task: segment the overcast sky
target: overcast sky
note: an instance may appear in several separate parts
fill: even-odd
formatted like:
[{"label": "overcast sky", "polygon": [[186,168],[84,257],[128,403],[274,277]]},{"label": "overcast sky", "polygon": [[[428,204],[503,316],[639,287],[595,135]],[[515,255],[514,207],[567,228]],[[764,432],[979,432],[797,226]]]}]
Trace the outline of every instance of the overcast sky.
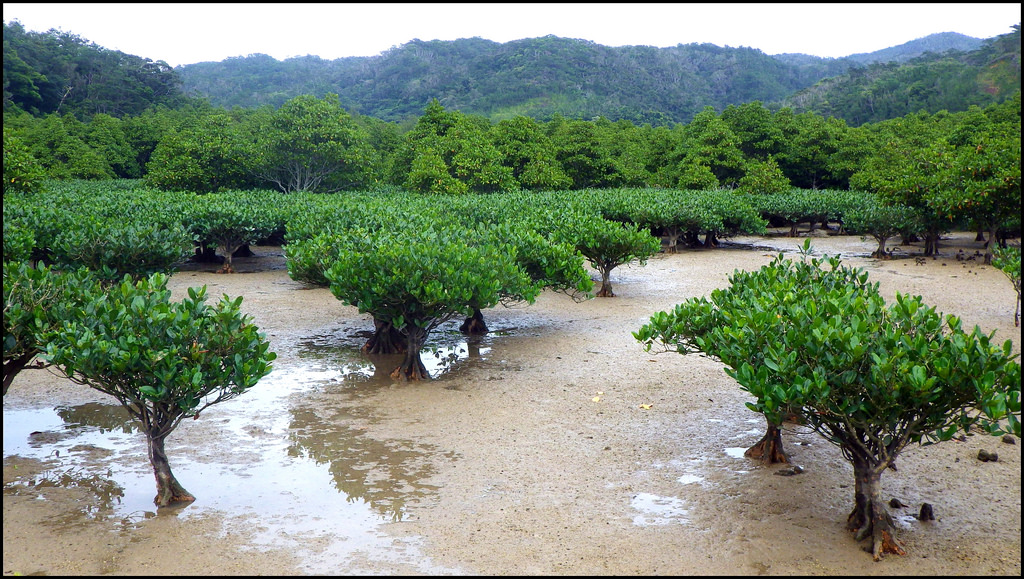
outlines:
[{"label": "overcast sky", "polygon": [[201,4],[3,3],[3,21],[19,20],[27,30],[43,32],[55,27],[107,48],[154,60],[162,60],[173,66],[261,53],[282,59],[310,54],[329,59],[351,56],[371,56],[414,39],[427,41],[479,37],[499,42],[550,35],[588,40],[607,46],[642,45],[665,47],[693,43],[709,43],[721,46],[758,48],[767,54],[802,53],[825,57],[838,57],[884,49],[935,33],[956,32],[981,39],[1008,33],[1021,19],[1021,3],[833,4],[548,4],[400,4],[259,4]]}]

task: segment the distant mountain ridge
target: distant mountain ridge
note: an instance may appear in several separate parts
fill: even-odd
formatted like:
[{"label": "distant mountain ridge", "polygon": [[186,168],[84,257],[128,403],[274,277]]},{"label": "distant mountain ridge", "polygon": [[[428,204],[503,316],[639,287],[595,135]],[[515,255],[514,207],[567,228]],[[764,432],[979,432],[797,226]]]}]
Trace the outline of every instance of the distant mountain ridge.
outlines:
[{"label": "distant mountain ridge", "polygon": [[953,32],[942,32],[933,34],[907,42],[903,44],[869,53],[862,53],[852,54],[846,57],[860,64],[870,64],[882,62],[905,62],[929,52],[940,54],[950,50],[965,52],[977,50],[984,44],[984,40]]},{"label": "distant mountain ridge", "polygon": [[851,68],[844,74],[825,79],[784,99],[781,104],[799,111],[811,111],[821,115],[841,118],[854,126],[902,116],[922,110],[933,113],[943,110],[954,112],[966,110],[970,105],[982,106],[1003,101],[1021,89],[1020,67],[1021,45],[1019,24],[1012,27],[1014,31],[985,41],[976,49],[969,51],[947,48],[941,52],[937,51],[947,46],[944,41],[961,42],[954,33],[944,33],[909,43],[917,45],[915,50],[926,50],[918,56],[888,52],[895,60],[877,60],[866,65]]},{"label": "distant mountain ridge", "polygon": [[757,49],[722,47],[708,43],[659,48],[647,46],[606,47],[590,41],[549,36],[499,43],[479,38],[450,41],[412,41],[375,56],[326,60],[313,55],[279,60],[260,54],[177,67],[111,50],[65,31],[31,32],[15,21],[4,24],[4,112],[41,115],[70,113],[83,120],[102,112],[116,117],[135,116],[155,105],[176,108],[199,96],[218,108],[278,106],[297,96],[336,93],[351,113],[406,123],[418,118],[433,98],[446,108],[496,121],[525,115],[545,122],[558,115],[569,118],[622,120],[657,125],[687,123],[707,106],[721,112],[729,106],[759,101],[773,111],[783,107],[844,119],[853,126],[921,111],[958,111],[1003,101],[1020,88],[1020,24],[1009,27],[1014,31],[985,41],[946,31],[883,50],[841,58],[825,58],[803,54],[768,55]]},{"label": "distant mountain ridge", "polygon": [[327,60],[312,55],[279,61],[262,53],[177,67],[186,95],[207,97],[214,106],[234,107],[277,106],[299,94],[338,93],[344,106],[357,113],[395,122],[418,116],[430,100],[436,97],[444,107],[497,120],[522,115],[545,120],[556,114],[573,118],[601,117],[659,124],[689,121],[707,105],[719,110],[747,102],[780,103],[826,79],[834,78],[860,66],[881,62],[905,62],[929,53],[976,50],[987,41],[945,31],[879,51],[837,59],[798,54],[768,55],[757,49],[721,47],[704,43],[662,48],[643,46],[606,47],[590,41],[549,36],[499,43],[480,38],[439,41],[414,40],[375,56]]}]

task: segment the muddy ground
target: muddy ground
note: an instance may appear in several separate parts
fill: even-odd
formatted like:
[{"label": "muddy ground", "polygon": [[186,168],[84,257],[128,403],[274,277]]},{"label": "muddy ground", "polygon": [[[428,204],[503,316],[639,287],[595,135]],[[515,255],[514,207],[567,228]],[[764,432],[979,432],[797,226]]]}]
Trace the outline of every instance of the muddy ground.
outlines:
[{"label": "muddy ground", "polygon": [[[438,333],[431,382],[395,383],[386,376],[393,360],[368,360],[356,351],[370,328],[370,319],[336,300],[327,289],[306,287],[288,279],[280,247],[254,247],[255,257],[235,259],[236,274],[218,274],[214,265],[189,264],[170,279],[178,297],[190,286],[207,285],[212,296],[239,295],[279,355],[274,372],[248,393],[182,424],[168,439],[167,452],[178,479],[199,499],[187,507],[156,510],[143,437],[120,417],[112,399],[45,370],[24,371],[4,399],[3,574],[210,574],[468,574],[1021,575],[1021,446],[982,434],[929,447],[911,447],[883,478],[884,494],[909,506],[894,511],[907,554],[874,561],[844,528],[853,497],[852,470],[837,448],[800,426],[787,426],[783,442],[803,474],[777,476],[785,466],[763,466],[741,456],[763,433],[764,420],[744,407],[748,398],[714,361],[702,357],[646,353],[631,336],[652,314],[725,284],[731,271],[761,267],[782,250],[793,252],[803,238],[732,238],[724,248],[656,255],[645,265],[620,266],[611,276],[616,296],[577,303],[562,294],[545,293],[533,304],[484,311],[491,335],[462,342],[455,322]],[[919,263],[920,245],[901,246],[891,261],[867,258],[874,242],[813,232],[816,253],[842,254],[846,263],[865,268],[888,296],[900,292],[924,296],[926,302],[1012,342],[1019,354],[1021,333],[1012,321],[1016,295],[1004,274],[969,257],[981,248],[971,232],[943,239],[940,257]],[[922,503],[933,504],[936,521],[922,522],[913,517]],[[978,461],[979,449],[998,453],[998,461]]]}]

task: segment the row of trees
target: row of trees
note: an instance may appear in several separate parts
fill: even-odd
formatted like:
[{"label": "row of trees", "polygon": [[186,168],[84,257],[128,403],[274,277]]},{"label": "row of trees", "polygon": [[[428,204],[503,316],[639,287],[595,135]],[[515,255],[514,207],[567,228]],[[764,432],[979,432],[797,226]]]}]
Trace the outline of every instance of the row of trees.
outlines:
[{"label": "row of trees", "polygon": [[[728,108],[719,115],[708,107],[689,124],[670,127],[636,126],[626,121],[554,119],[544,123],[522,116],[492,124],[484,118],[445,109],[435,100],[409,129],[348,113],[335,97],[296,97],[277,110],[164,109],[124,120],[96,114],[88,124],[69,116],[5,116],[4,154],[40,164],[39,178],[140,178],[161,189],[201,192],[272,187],[284,192],[329,192],[392,184],[414,193],[470,193],[622,187],[723,188],[767,195],[791,189],[856,189],[880,193],[891,203],[914,207],[929,214],[925,223],[933,229],[965,215],[984,230],[1015,229],[1015,216],[1019,214],[1020,93],[1005,103],[958,113],[917,114],[858,128],[810,114],[797,115],[786,109],[773,113],[758,102]],[[22,164],[5,162],[5,187],[30,188]]]},{"label": "row of trees", "polygon": [[[335,289],[342,300],[372,314],[376,333],[367,350],[374,353],[410,352],[405,374],[416,379],[425,377],[417,358],[426,334],[413,340],[401,331],[420,315],[404,308],[406,299],[387,292],[403,286],[411,293],[433,290],[425,273],[433,264],[468,288],[465,276],[489,280],[504,262],[530,280],[528,285],[497,287],[490,281],[478,289],[493,293],[468,299],[476,290],[454,290],[444,314],[422,324],[429,329],[457,314],[465,315],[464,332],[487,332],[481,311],[497,303],[493,299],[520,301],[547,287],[588,296],[591,283],[580,265],[585,261],[602,276],[598,297],[613,297],[611,271],[624,263],[644,261],[663,247],[674,252],[679,244],[713,248],[722,236],[763,233],[769,220],[856,224],[857,232],[880,239],[882,257],[893,222],[878,196],[860,192],[794,191],[772,195],[744,195],[723,191],[620,189],[472,196],[411,196],[400,191],[360,192],[343,196],[306,194],[282,196],[271,191],[235,191],[203,195],[138,188],[137,182],[122,182],[119,188],[95,182],[79,182],[36,194],[10,195],[4,209],[5,262],[39,261],[69,270],[85,266],[109,282],[171,271],[189,257],[216,254],[224,261],[224,271],[231,271],[231,258],[242,246],[274,238],[284,240],[289,272],[295,279]],[[466,246],[499,253],[467,258]],[[349,261],[343,270],[328,274],[344,254]],[[425,247],[415,256],[407,253],[417,247],[416,240]],[[62,209],[68,206],[78,207],[73,216]],[[395,309],[375,310],[377,299],[381,305]]]}]

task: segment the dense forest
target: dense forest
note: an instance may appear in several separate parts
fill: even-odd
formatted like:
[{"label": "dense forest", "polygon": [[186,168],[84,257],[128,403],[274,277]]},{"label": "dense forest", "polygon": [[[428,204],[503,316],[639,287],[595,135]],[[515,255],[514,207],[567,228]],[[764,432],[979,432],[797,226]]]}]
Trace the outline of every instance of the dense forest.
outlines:
[{"label": "dense forest", "polygon": [[155,105],[178,106],[185,102],[180,75],[166,63],[107,49],[71,33],[56,30],[40,33],[27,31],[16,21],[3,26],[3,109],[5,113],[12,110],[24,111],[37,116],[52,113],[72,113],[81,119],[99,113],[119,117],[138,115]]},{"label": "dense forest", "polygon": [[828,116],[841,117],[853,126],[888,119],[918,111],[960,111],[973,104],[983,105],[987,102],[998,102],[1020,89],[1020,24],[1013,26],[1013,32],[988,41],[975,50],[967,52],[952,50],[941,53],[929,53],[909,59],[876,62],[851,68],[841,75],[826,79],[783,100],[783,105]]},{"label": "dense forest", "polygon": [[308,55],[280,61],[260,54],[170,68],[165,64],[106,49],[65,31],[28,32],[16,21],[4,25],[4,111],[24,111],[34,115],[70,112],[81,120],[98,112],[116,117],[133,116],[156,104],[176,108],[189,101],[205,100],[217,108],[280,106],[295,96],[337,94],[348,111],[386,121],[412,122],[434,98],[445,108],[485,117],[494,122],[524,115],[544,122],[558,116],[576,119],[604,118],[658,126],[689,122],[708,105],[720,112],[729,106],[759,101],[772,111],[785,108],[839,118],[854,126],[922,111],[954,111],[1001,102],[1020,87],[1020,28],[994,39],[981,40],[954,33],[939,33],[876,52],[835,59],[798,54],[767,55],[753,48],[692,44],[663,48],[644,46],[606,47],[589,41],[551,36],[498,43],[478,38],[443,41],[414,40],[375,56],[327,60]]},{"label": "dense forest", "polygon": [[[587,41],[550,36],[499,43],[477,38],[448,41],[413,41],[376,56],[325,60],[310,55],[279,61],[261,54],[179,67],[187,94],[207,97],[214,105],[251,107],[264,104],[278,106],[289,98],[303,94],[337,93],[350,110],[385,120],[400,121],[419,114],[430,99],[437,98],[441,105],[498,121],[520,114],[546,121],[556,115],[588,119],[598,116],[641,123],[688,122],[707,105],[718,110],[756,100],[772,105],[825,79],[840,76],[851,70],[881,62],[901,62],[916,57],[935,59],[942,54],[964,54],[982,48],[983,41],[952,33],[941,33],[872,54],[836,59],[791,54],[771,56],[753,48],[692,44],[663,48],[643,46],[607,47]],[[969,84],[970,88],[944,100],[948,110],[963,110],[971,104],[986,105],[1001,99]],[[955,74],[958,85],[969,81],[991,58],[977,58],[943,74]],[[907,101],[905,109],[892,111],[894,117],[921,109]],[[794,106],[797,112],[825,112],[814,108]],[[845,119],[844,110],[828,110],[828,114]],[[1015,48],[1019,62],[1019,35]],[[1014,47],[1000,46],[1001,53]],[[879,116],[867,120],[892,118]]]},{"label": "dense forest", "polygon": [[[828,61],[847,70],[789,98],[802,101],[791,106],[754,97],[770,86],[781,99],[790,85],[811,84],[815,75],[751,49],[694,45],[663,49],[632,47],[612,50],[587,42],[549,37],[500,45],[480,39],[451,42],[411,42],[376,58],[358,60],[379,77],[357,83],[366,94],[376,93],[402,121],[364,113],[338,93],[288,95],[277,90],[288,83],[253,84],[248,91],[282,103],[229,107],[184,94],[177,69],[100,47],[65,32],[31,33],[16,23],[4,26],[4,191],[36,191],[44,179],[137,179],[162,190],[202,193],[257,189],[325,193],[389,187],[414,193],[451,194],[614,188],[672,188],[701,191],[730,190],[753,195],[780,194],[793,189],[866,191],[930,216],[932,230],[969,222],[988,229],[1020,230],[1020,30],[985,41],[976,50],[923,54],[902,63],[857,64]],[[646,113],[613,98],[614,88],[595,89],[601,79],[626,79],[630,69],[651,88],[697,85],[730,101],[720,109],[701,96],[686,102],[688,122],[672,122],[680,102],[653,103]],[[608,115],[580,116],[551,112],[548,118],[516,101],[515,91],[532,102],[556,102],[579,112],[581,94],[596,106],[613,104],[646,122]],[[481,79],[463,107],[446,104],[447,88],[459,76],[436,73],[451,68]],[[323,91],[332,86],[313,57],[279,63],[268,57],[251,57],[218,64],[307,63],[304,79],[321,79]],[[501,71],[486,68],[492,61],[472,55],[491,51],[507,56]],[[386,92],[401,78],[408,89],[398,102]],[[675,63],[674,78],[644,60]],[[502,113],[498,119],[472,109],[482,103]],[[837,109],[866,116],[849,123]],[[565,85],[567,78],[588,79],[586,84]],[[836,109],[821,115],[814,107]]]}]

